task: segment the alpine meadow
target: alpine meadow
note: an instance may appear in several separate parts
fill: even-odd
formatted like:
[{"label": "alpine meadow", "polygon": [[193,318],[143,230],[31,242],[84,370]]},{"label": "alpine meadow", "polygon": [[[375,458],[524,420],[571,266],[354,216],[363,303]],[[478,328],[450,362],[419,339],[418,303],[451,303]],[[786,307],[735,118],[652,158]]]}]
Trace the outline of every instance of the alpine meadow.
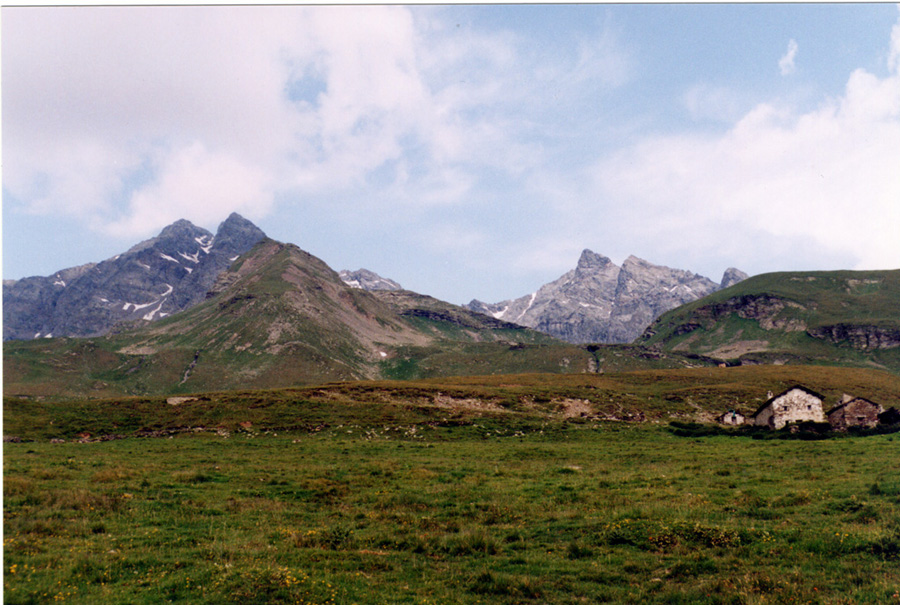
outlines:
[{"label": "alpine meadow", "polygon": [[[671,603],[891,602],[900,584],[900,482],[893,468],[900,450],[896,420],[900,383],[894,359],[893,272],[814,274],[801,280],[827,289],[775,287],[798,282],[796,276],[749,279],[664,315],[650,326],[639,344],[569,344],[537,331],[401,289],[368,291],[345,282],[321,261],[297,248],[264,238],[221,273],[204,300],[165,317],[142,317],[92,337],[42,338],[4,342],[4,602],[503,603],[650,602]],[[752,414],[775,393],[799,384],[815,390],[831,408],[848,392],[887,410],[878,426],[834,430],[826,423],[793,423],[778,431],[753,425]],[[767,362],[740,338],[759,348],[761,336],[778,345]],[[751,419],[745,426],[725,427],[716,420],[724,413]]]},{"label": "alpine meadow", "polygon": [[2,297],[3,603],[265,605],[900,604],[900,10],[889,4],[588,4],[3,6],[2,10],[3,293]]}]

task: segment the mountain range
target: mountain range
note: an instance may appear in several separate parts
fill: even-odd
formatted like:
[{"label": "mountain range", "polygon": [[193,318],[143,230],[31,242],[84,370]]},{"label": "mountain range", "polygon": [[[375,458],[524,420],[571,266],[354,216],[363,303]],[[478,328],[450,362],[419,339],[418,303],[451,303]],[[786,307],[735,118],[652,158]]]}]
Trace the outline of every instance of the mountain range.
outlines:
[{"label": "mountain range", "polygon": [[165,228],[158,236],[140,243],[125,252],[107,260],[62,270],[48,277],[32,277],[3,283],[3,340],[49,338],[55,336],[84,337],[101,335],[124,323],[156,320],[189,308],[203,300],[221,272],[266,236],[253,223],[233,213],[222,223],[215,235],[182,219]]},{"label": "mountain range", "polygon": [[[264,238],[221,273],[199,304],[162,318],[123,325],[101,337],[40,339],[4,342],[4,385],[6,393],[57,396],[165,393],[244,388],[260,388],[423,373],[434,367],[440,372],[455,364],[460,373],[468,373],[464,366],[490,365],[489,359],[504,367],[557,371],[567,349],[558,349],[559,341],[537,331],[491,318],[429,297],[402,290],[369,292],[346,284],[326,263],[293,245]],[[583,357],[572,365],[580,371],[586,368],[588,354],[575,351]]]},{"label": "mountain range", "polygon": [[572,343],[629,343],[636,339],[653,320],[666,311],[703,297],[748,278],[744,272],[731,268],[726,271],[720,284],[691,272],[652,264],[633,256],[628,257],[620,267],[604,256],[584,249],[575,268],[554,281],[546,284],[533,293],[516,299],[490,304],[475,300],[465,306],[471,310],[535,329]]},{"label": "mountain range", "polygon": [[[690,272],[660,267],[630,256],[620,268],[601,255],[585,250],[574,270],[528,296],[495,306],[474,301],[465,308],[412,292],[367,270],[340,273],[295,245],[275,242],[239,215],[231,215],[214,235],[180,220],[158,235],[105,262],[60,271],[51,277],[4,282],[4,393],[32,397],[94,397],[279,387],[351,379],[412,378],[520,373],[593,373],[628,370],[768,363],[813,363],[873,367],[900,373],[900,271],[776,273],[749,278],[734,269],[726,272],[720,285]],[[626,340],[631,333],[642,334],[633,345],[596,343],[602,338]],[[553,332],[591,344],[566,342],[546,332]],[[542,317],[533,329],[522,325],[530,317]]]},{"label": "mountain range", "polygon": [[[231,263],[267,236],[260,229],[236,213],[222,223],[215,235],[183,219],[173,223],[157,235],[106,261],[61,270],[48,277],[32,277],[3,283],[4,315],[3,340],[22,340],[38,338],[100,336],[129,324],[154,321],[185,310],[204,300],[218,277]],[[746,278],[746,274],[734,269],[727,270],[721,285],[691,272],[654,265],[632,256],[619,267],[606,257],[585,249],[575,269],[530,295],[490,305],[473,299],[465,308],[503,321],[529,327],[571,343],[625,343],[633,341],[659,314]],[[366,269],[339,271],[339,278],[350,287],[370,292],[403,290],[400,284]]]}]

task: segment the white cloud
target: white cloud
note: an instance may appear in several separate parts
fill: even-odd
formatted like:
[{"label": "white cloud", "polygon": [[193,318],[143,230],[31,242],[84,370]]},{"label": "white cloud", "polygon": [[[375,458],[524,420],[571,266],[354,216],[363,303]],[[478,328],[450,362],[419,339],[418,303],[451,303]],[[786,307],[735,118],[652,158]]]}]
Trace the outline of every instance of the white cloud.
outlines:
[{"label": "white cloud", "polygon": [[731,122],[738,118],[745,103],[736,91],[725,87],[702,84],[697,84],[686,91],[682,99],[684,105],[694,120],[711,120],[723,122]]},{"label": "white cloud", "polygon": [[[779,101],[753,105],[760,96],[742,95],[739,82],[695,85],[680,100],[693,119],[728,124],[726,133],[650,137],[611,156],[598,157],[648,123],[670,129],[644,112],[621,107],[636,100],[628,85],[642,72],[610,26],[560,41],[446,21],[450,9],[396,6],[207,7],[3,9],[4,187],[31,212],[75,216],[103,232],[144,237],[182,216],[209,227],[236,210],[257,221],[274,210],[274,199],[309,207],[309,216],[338,216],[344,205],[360,207],[358,222],[380,221],[382,233],[399,224],[427,235],[427,247],[465,255],[471,261],[523,258],[511,272],[569,269],[584,246],[608,255],[638,254],[653,262],[676,263],[644,252],[661,245],[709,256],[755,240],[780,251],[779,241],[803,242],[801,254],[850,255],[859,266],[884,266],[886,258],[900,258],[891,229],[899,223],[896,166],[900,164],[900,23],[893,29],[887,60],[892,76],[884,78],[862,70],[852,73],[842,94],[813,111],[799,111]],[[786,76],[795,69],[798,45],[792,39],[778,66]],[[436,216],[448,220],[433,232],[415,221]],[[472,231],[478,212],[496,221]],[[496,220],[516,213],[516,226]]]},{"label": "white cloud", "polygon": [[[237,8],[210,10],[195,8],[83,8],[5,10],[3,23],[4,129],[4,187],[28,204],[30,211],[84,217],[97,226],[112,217],[114,230],[126,225],[145,234],[165,224],[165,212],[155,218],[151,208],[141,208],[142,199],[160,207],[152,192],[166,190],[162,184],[177,180],[193,191],[215,185],[193,182],[211,175],[202,169],[195,175],[164,173],[179,166],[178,155],[198,141],[215,157],[231,157],[233,164],[247,165],[249,158],[273,165],[289,140],[291,117],[280,97],[283,69],[277,60],[278,40],[285,40],[289,30],[284,22],[260,18],[261,23],[273,24],[272,38],[254,39],[246,33],[246,13]],[[130,178],[145,165],[157,170],[147,182],[148,191],[127,196]],[[229,211],[213,198],[194,199],[192,207],[223,218]],[[34,196],[34,180],[44,183],[44,195]],[[233,175],[248,174],[234,166]],[[131,219],[120,216],[124,209],[132,214]]]},{"label": "white cloud", "polygon": [[[194,195],[183,211],[215,222],[235,210],[258,216],[268,208],[274,190],[295,188],[311,193],[359,184],[369,171],[400,157],[411,139],[429,156],[438,155],[457,135],[451,122],[442,119],[417,67],[417,34],[408,9],[395,7],[265,7],[87,8],[4,10],[3,37],[5,187],[32,212],[89,216],[93,225],[106,225],[109,231],[147,234],[164,225],[187,198],[178,188]],[[323,88],[315,99],[291,100],[288,87],[311,74]],[[152,173],[136,184],[131,180],[134,172],[149,169]]]},{"label": "white cloud", "polygon": [[894,268],[900,265],[900,238],[896,238],[900,217],[900,179],[896,168],[900,165],[900,73],[883,79],[859,69],[850,76],[842,96],[804,114],[775,104],[759,104],[722,136],[661,136],[645,140],[596,165],[596,187],[604,196],[629,209],[628,223],[638,232],[646,232],[649,225],[657,225],[654,237],[672,240],[671,248],[693,249],[702,256],[713,257],[718,250],[730,248],[734,237],[723,225],[741,225],[744,232],[756,233],[759,241],[793,242],[796,259],[783,259],[782,267],[797,262],[815,263],[814,254],[829,254],[853,260],[856,268]]},{"label": "white cloud", "polygon": [[544,160],[540,146],[522,136],[544,108],[537,94],[547,81],[531,82],[534,73],[567,73],[573,90],[589,82],[606,81],[612,86],[625,77],[615,41],[602,34],[597,42],[581,41],[579,55],[549,69],[547,59],[527,53],[528,41],[507,33],[458,32],[441,22],[438,12],[394,6],[266,7],[134,7],[10,9],[4,11],[3,38],[5,188],[31,212],[61,214],[79,218],[110,233],[148,235],[168,223],[174,212],[213,224],[235,209],[257,217],[271,208],[273,194],[287,191],[305,200],[367,190],[373,177],[394,179],[370,198],[424,204],[447,204],[466,199],[485,167],[507,174],[526,174]]},{"label": "white cloud", "polygon": [[114,235],[131,237],[142,234],[148,224],[165,225],[183,218],[202,224],[212,224],[220,220],[224,212],[236,211],[253,220],[267,214],[272,202],[271,181],[266,171],[223,153],[210,152],[199,141],[164,155],[158,168],[159,179],[133,193],[125,217],[102,225],[101,229]]},{"label": "white cloud", "polygon": [[798,46],[795,40],[791,39],[788,44],[787,52],[780,59],[778,64],[781,75],[785,76],[794,73],[796,68],[795,65],[795,60],[798,50]]}]

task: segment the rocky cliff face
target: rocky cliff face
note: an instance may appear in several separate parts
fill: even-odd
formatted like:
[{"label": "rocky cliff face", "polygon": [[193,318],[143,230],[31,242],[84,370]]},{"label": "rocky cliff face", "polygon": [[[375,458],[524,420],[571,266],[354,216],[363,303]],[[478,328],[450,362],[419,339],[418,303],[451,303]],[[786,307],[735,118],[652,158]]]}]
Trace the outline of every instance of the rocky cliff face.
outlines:
[{"label": "rocky cliff face", "polygon": [[[467,308],[501,319],[536,329],[571,343],[628,343],[637,338],[650,323],[664,312],[712,293],[723,287],[707,278],[687,271],[655,265],[633,256],[626,259],[620,268],[607,257],[585,249],[575,269],[527,296],[494,304],[473,300]],[[723,284],[732,285],[747,275],[735,269],[729,269],[723,278]]]},{"label": "rocky cliff face", "polygon": [[138,320],[153,321],[190,307],[203,300],[218,275],[240,256],[266,237],[262,231],[241,216],[233,214],[219,226],[215,235],[183,219],[165,228],[157,237],[144,241],[122,254],[102,262],[63,270],[49,277],[34,277],[3,283],[3,340],[67,336],[81,337],[104,334],[120,323]]},{"label": "rocky cliff face", "polygon": [[[782,330],[788,332],[797,332],[806,330],[807,324],[802,315],[808,311],[803,305],[783,298],[767,294],[738,295],[722,302],[714,303],[701,307],[694,312],[694,317],[708,327],[714,326],[716,322],[733,314],[743,319],[755,320],[763,330]],[[681,334],[691,331],[690,326],[699,327],[699,323],[686,324],[681,329]],[[798,316],[793,316],[789,313],[785,313],[786,308],[798,311]]]},{"label": "rocky cliff face", "polygon": [[339,272],[339,276],[344,283],[351,287],[361,289],[367,291],[380,291],[385,290],[392,291],[401,290],[402,286],[398,283],[390,279],[384,278],[377,274],[366,269],[360,269],[356,271],[343,270]]},{"label": "rocky cliff face", "polygon": [[846,345],[860,350],[867,351],[882,349],[890,349],[900,347],[900,328],[894,326],[858,325],[842,323],[838,324],[811,328],[807,332],[810,336],[828,341],[833,344]]}]

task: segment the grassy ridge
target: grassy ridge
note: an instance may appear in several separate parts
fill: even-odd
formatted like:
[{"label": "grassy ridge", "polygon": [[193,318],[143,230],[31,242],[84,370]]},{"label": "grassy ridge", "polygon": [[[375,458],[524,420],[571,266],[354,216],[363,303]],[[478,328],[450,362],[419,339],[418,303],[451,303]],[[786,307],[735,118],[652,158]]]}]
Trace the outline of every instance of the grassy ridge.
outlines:
[{"label": "grassy ridge", "polygon": [[[186,343],[146,354],[129,354],[121,352],[122,342],[101,338],[88,340],[60,339],[4,343],[4,389],[8,395],[68,399],[119,397],[133,395],[185,394],[203,391],[252,388],[267,389],[356,378],[349,366],[305,343],[295,342],[285,346],[276,355],[260,354],[254,350],[217,349],[209,350],[193,348]],[[377,374],[386,379],[411,380],[485,374],[615,372],[649,369],[679,368],[714,365],[712,361],[676,354],[651,353],[645,349],[628,345],[589,346],[514,342],[532,333],[519,330],[509,335],[505,329],[498,329],[492,336],[500,340],[494,342],[444,341],[424,346],[396,345],[388,348],[392,356],[373,363]],[[418,320],[435,331],[462,332],[458,327],[442,325],[437,320]],[[190,368],[189,380],[183,377]]]},{"label": "grassy ridge", "polygon": [[730,287],[678,308],[673,313],[682,316],[686,316],[701,307],[723,302],[731,298],[764,294],[795,302],[812,311],[808,316],[811,326],[826,325],[851,320],[858,323],[889,323],[895,326],[900,319],[898,315],[898,301],[900,297],[900,270],[886,271],[822,271],[800,272],[774,272],[751,277]]},{"label": "grassy ridge", "polygon": [[[900,271],[878,271],[785,272],[759,275],[662,315],[639,340],[641,344],[666,351],[690,353],[743,363],[825,364],[861,367],[876,367],[900,373],[900,346],[877,346],[865,340],[869,337],[897,340],[900,329]],[[834,342],[827,336],[836,325],[844,335]],[[855,337],[848,336],[846,330],[855,331]]]}]

